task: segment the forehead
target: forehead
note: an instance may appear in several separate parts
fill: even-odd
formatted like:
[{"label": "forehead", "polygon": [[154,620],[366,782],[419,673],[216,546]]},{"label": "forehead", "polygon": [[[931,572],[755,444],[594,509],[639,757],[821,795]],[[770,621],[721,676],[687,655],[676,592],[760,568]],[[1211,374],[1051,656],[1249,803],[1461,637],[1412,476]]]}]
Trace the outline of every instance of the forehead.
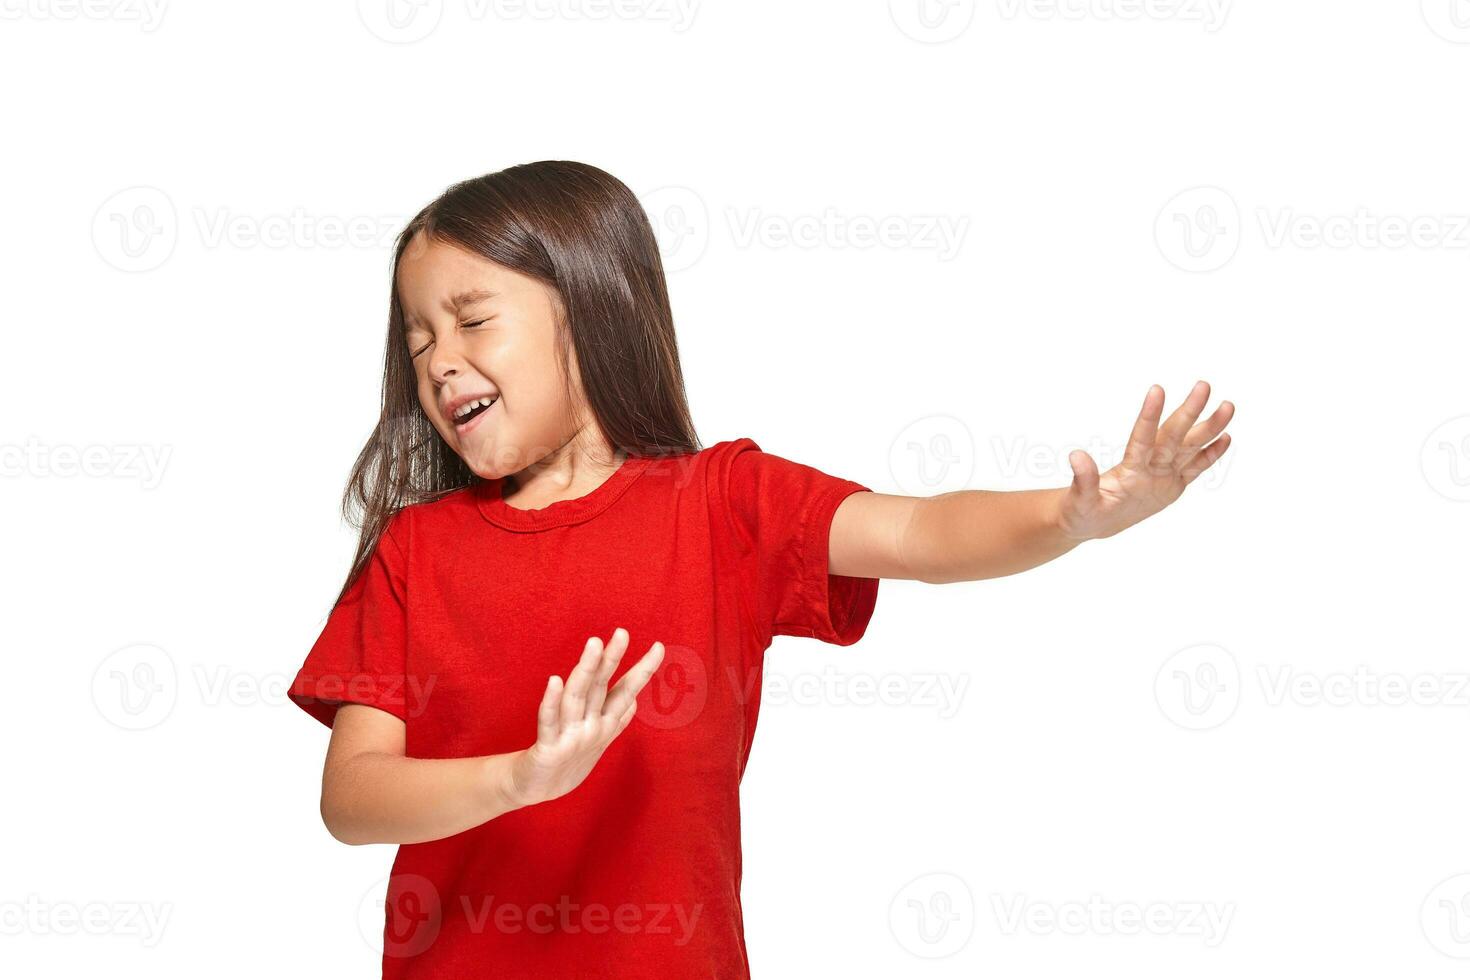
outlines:
[{"label": "forehead", "polygon": [[445,314],[452,315],[462,307],[489,300],[524,302],[544,292],[541,284],[534,279],[454,245],[426,237],[420,232],[403,252],[398,264],[395,286],[406,322],[412,324]]}]

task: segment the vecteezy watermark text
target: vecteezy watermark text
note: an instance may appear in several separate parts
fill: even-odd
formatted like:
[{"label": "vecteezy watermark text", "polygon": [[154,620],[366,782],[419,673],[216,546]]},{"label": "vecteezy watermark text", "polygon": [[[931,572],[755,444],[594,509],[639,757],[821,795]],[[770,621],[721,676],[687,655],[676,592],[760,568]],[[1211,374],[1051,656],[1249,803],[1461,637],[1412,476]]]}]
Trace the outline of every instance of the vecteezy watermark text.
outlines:
[{"label": "vecteezy watermark text", "polygon": [[31,435],[23,444],[0,444],[0,477],[131,479],[137,480],[143,489],[152,490],[160,484],[172,450],[170,445],[130,444],[48,444]]},{"label": "vecteezy watermark text", "polygon": [[99,21],[136,22],[142,31],[149,33],[157,29],[162,21],[168,0],[0,0],[0,20],[13,21],[23,20],[40,21],[74,21],[80,19]]},{"label": "vecteezy watermark text", "polygon": [[819,214],[781,215],[768,213],[759,208],[727,209],[727,218],[733,243],[741,249],[757,245],[770,249],[790,247],[864,250],[879,247],[892,250],[933,251],[940,261],[949,261],[957,255],[970,222],[970,217],[937,214],[921,215],[846,215],[829,206]]},{"label": "vecteezy watermark text", "polygon": [[[1267,708],[1302,708],[1375,709],[1392,707],[1470,709],[1470,673],[1423,671],[1414,673],[1376,670],[1363,663],[1344,670],[1304,670],[1292,664],[1261,664],[1253,672],[1260,704]],[[1155,699],[1163,715],[1181,728],[1198,731],[1219,727],[1234,715],[1248,687],[1246,679],[1252,675],[1241,668],[1233,653],[1217,644],[1203,643],[1181,649],[1165,660],[1155,676]]]},{"label": "vecteezy watermark text", "polygon": [[1001,18],[1011,21],[1023,17],[1040,20],[1097,21],[1129,21],[1150,20],[1200,24],[1208,34],[1224,27],[1233,0],[996,0]]},{"label": "vecteezy watermark text", "polygon": [[1216,947],[1224,941],[1236,909],[1235,903],[1188,901],[1114,901],[1095,894],[1084,900],[1058,902],[1033,900],[1024,895],[1005,896],[996,894],[989,896],[997,925],[1002,935],[1013,936],[1022,933],[1043,936],[1058,934],[1069,936],[1096,935],[1138,935],[1171,936],[1198,939],[1207,947]]},{"label": "vecteezy watermark text", "polygon": [[[1403,250],[1461,252],[1470,250],[1470,214],[1407,214],[1366,207],[1314,213],[1291,206],[1255,207],[1253,222],[1246,219],[1233,196],[1221,187],[1201,186],[1179,192],[1166,203],[1155,218],[1155,241],[1163,257],[1177,268],[1190,272],[1211,273],[1230,263],[1248,236],[1269,250],[1389,252]],[[1255,236],[1246,235],[1254,224]]]},{"label": "vecteezy watermark text", "polygon": [[0,935],[70,935],[120,936],[138,939],[144,947],[151,948],[157,945],[173,912],[173,902],[154,903],[127,901],[48,901],[33,893],[23,900],[0,901]]}]

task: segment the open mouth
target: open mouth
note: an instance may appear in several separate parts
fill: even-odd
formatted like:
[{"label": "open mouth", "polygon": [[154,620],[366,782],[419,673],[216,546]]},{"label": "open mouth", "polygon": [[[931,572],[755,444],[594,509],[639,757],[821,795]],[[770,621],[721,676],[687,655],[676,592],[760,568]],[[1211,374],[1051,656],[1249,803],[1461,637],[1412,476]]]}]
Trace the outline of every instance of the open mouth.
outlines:
[{"label": "open mouth", "polygon": [[465,404],[455,411],[452,421],[457,428],[462,428],[486,412],[498,400],[498,396],[486,396]]}]

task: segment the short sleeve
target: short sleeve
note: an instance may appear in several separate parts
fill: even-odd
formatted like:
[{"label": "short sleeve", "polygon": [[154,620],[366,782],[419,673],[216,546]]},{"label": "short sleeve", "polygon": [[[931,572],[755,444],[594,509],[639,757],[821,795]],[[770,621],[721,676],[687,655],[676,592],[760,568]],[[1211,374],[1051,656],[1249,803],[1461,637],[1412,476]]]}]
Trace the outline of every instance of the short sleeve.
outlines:
[{"label": "short sleeve", "polygon": [[404,531],[401,510],[388,524],[360,574],[332,610],[325,625],[288,690],[288,698],[318,720],[331,727],[338,707],[344,702],[363,703],[388,711],[406,722],[414,709],[412,690],[405,678],[407,631],[406,583],[406,554],[403,548]]},{"label": "short sleeve", "polygon": [[875,607],[879,580],[829,574],[829,543],[832,520],[840,503],[852,493],[870,490],[866,486],[763,451],[749,438],[734,441],[724,467],[731,518],[750,552],[742,573],[754,611],[771,635],[810,637],[845,647],[862,638]]}]

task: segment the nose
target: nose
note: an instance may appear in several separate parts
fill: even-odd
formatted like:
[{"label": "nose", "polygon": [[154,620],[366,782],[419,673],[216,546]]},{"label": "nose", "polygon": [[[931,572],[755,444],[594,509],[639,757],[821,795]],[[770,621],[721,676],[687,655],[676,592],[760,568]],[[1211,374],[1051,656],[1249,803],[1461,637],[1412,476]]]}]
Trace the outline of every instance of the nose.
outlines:
[{"label": "nose", "polygon": [[457,375],[462,369],[462,361],[452,344],[436,343],[429,353],[428,375],[436,384],[441,385]]}]

